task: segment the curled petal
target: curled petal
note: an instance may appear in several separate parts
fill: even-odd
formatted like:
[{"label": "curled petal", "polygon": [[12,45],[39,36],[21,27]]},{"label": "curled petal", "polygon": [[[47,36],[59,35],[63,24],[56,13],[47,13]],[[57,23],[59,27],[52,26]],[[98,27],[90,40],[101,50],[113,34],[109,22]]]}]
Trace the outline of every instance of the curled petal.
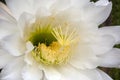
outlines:
[{"label": "curled petal", "polygon": [[[88,22],[95,23],[98,25],[99,25],[105,21],[108,17],[111,11],[112,7],[112,3],[110,2],[109,1],[107,5],[104,5],[104,3],[99,5],[94,4],[96,3],[91,3],[87,5],[85,5],[87,6],[83,8],[83,20],[87,20]],[[101,1],[103,0],[99,0]],[[106,4],[106,3],[105,2],[105,4]]]}]

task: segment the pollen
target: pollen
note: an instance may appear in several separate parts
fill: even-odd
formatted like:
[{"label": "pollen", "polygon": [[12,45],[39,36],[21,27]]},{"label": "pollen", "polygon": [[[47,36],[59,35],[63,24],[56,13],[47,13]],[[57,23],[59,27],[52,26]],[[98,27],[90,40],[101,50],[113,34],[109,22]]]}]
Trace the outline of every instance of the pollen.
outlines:
[{"label": "pollen", "polygon": [[38,48],[37,46],[33,52],[32,50],[32,54],[35,59],[37,62],[49,65],[54,65],[59,64],[59,65],[67,62],[68,59],[69,61],[70,55],[70,46],[61,46],[58,42],[54,42],[49,45],[51,46],[47,46],[44,44],[43,43],[38,45]]}]

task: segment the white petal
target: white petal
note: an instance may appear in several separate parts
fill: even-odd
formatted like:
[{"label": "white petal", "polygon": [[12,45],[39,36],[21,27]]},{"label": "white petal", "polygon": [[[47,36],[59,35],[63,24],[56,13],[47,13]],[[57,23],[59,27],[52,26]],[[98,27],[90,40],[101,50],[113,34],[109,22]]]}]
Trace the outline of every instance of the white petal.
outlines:
[{"label": "white petal", "polygon": [[15,59],[12,61],[7,65],[5,66],[7,67],[4,67],[1,73],[0,80],[22,80],[21,72],[23,68],[24,64],[23,57],[18,57],[20,58]]},{"label": "white petal", "polygon": [[43,76],[43,74],[41,70],[35,65],[29,66],[31,65],[28,65],[24,67],[22,74],[22,76],[24,80],[41,80]]},{"label": "white petal", "polygon": [[70,7],[70,0],[56,0],[56,2],[51,6],[52,12],[56,12],[55,13],[66,9]]},{"label": "white petal", "polygon": [[17,21],[12,17],[12,16],[11,12],[9,10],[4,4],[0,2],[0,19],[6,20],[10,22],[14,22],[13,23]]},{"label": "white petal", "polygon": [[25,56],[24,60],[27,64],[32,65],[35,63],[36,63],[36,62],[33,57],[30,53],[27,53]]},{"label": "white petal", "polygon": [[48,80],[60,80],[61,76],[61,75],[55,67],[48,66],[44,65],[46,66],[42,65],[38,67],[42,70],[43,70],[45,78]]},{"label": "white petal", "polygon": [[120,43],[120,26],[107,26],[109,27],[104,27],[99,29],[101,35],[105,35],[112,36],[115,40],[115,44],[116,44]]},{"label": "white petal", "polygon": [[24,38],[26,37],[25,34],[27,35],[27,31],[29,31],[28,27],[30,27],[30,25],[34,23],[36,18],[34,18],[36,17],[31,14],[27,13],[23,13],[23,15],[22,13],[18,21],[18,29],[19,27],[21,37]]},{"label": "white petal", "polygon": [[16,32],[15,34],[11,35],[8,36],[1,40],[0,43],[1,48],[2,48],[8,51],[11,55],[16,56],[20,56],[20,55],[24,54],[24,52],[26,48],[25,47],[25,43]]},{"label": "white petal", "polygon": [[16,25],[17,24],[13,23],[3,20],[0,19],[0,39],[1,39],[17,31]]},{"label": "white petal", "polygon": [[90,70],[78,70],[85,75],[91,79],[89,80],[112,80],[107,74],[102,71],[98,69],[94,69]]},{"label": "white petal", "polygon": [[71,0],[71,5],[74,6],[79,7],[83,7],[91,1],[89,0]]},{"label": "white petal", "polygon": [[69,66],[63,66],[65,67],[60,67],[56,69],[61,73],[62,79],[59,80],[93,80],[89,78],[88,79],[87,75],[85,75],[76,69]]},{"label": "white petal", "polygon": [[109,0],[99,0],[95,3],[97,6],[102,5],[104,6],[109,4]]},{"label": "white petal", "polygon": [[97,57],[99,57],[101,59],[99,60],[100,66],[107,67],[119,67],[120,65],[120,49],[114,48],[113,49],[106,53]]},{"label": "white petal", "polygon": [[34,48],[33,44],[29,41],[29,42],[26,43],[26,47],[27,49],[26,53],[27,53],[31,52]]},{"label": "white petal", "polygon": [[14,57],[8,54],[8,52],[0,49],[0,68],[2,68],[7,64],[10,62],[12,62],[10,61],[14,59]]},{"label": "white petal", "polygon": [[90,68],[88,69],[96,68],[98,64],[97,65],[97,61],[98,61],[96,56],[93,52],[91,48],[90,50],[90,47],[87,47],[86,45],[82,45],[75,49],[76,51],[76,53],[75,51],[73,55],[72,55],[70,60],[69,63],[73,66],[79,69],[85,69],[88,68],[86,69]]},{"label": "white petal", "polygon": [[92,40],[91,43],[92,43],[91,46],[92,49],[95,54],[98,55],[103,54],[107,52],[112,49],[115,44],[115,40],[112,36],[108,35],[105,35],[101,36],[97,36],[93,38],[97,40]]},{"label": "white petal", "polygon": [[20,1],[12,0],[6,0],[6,2],[8,6],[11,10],[17,19],[18,19],[23,12],[27,12],[33,14],[35,14],[37,10],[41,7],[44,7],[49,8],[50,6],[55,0],[18,0]]},{"label": "white petal", "polygon": [[86,21],[97,24],[98,25],[99,25],[105,21],[108,17],[111,11],[112,7],[112,3],[110,1],[109,4],[105,5],[106,6],[100,5],[95,5],[95,3],[91,3],[85,7],[83,9],[83,20]]},{"label": "white petal", "polygon": [[37,9],[35,8],[39,9],[40,7],[44,7],[48,9],[50,8],[50,6],[57,0],[34,0],[36,1],[32,0],[34,3],[34,8]]},{"label": "white petal", "polygon": [[114,80],[112,78],[102,71],[100,70],[98,70],[98,71],[103,79],[100,80]]},{"label": "white petal", "polygon": [[12,14],[7,6],[1,2],[0,3],[0,8],[1,8],[7,12],[12,15]]},{"label": "white petal", "polygon": [[13,14],[16,19],[18,19],[23,12],[34,12],[30,9],[32,9],[31,5],[32,7],[31,0],[5,0],[7,4],[8,8],[9,7]]},{"label": "white petal", "polygon": [[37,10],[36,15],[36,17],[39,18],[44,17],[52,15],[51,14],[50,10],[45,7],[41,7]]},{"label": "white petal", "polygon": [[87,69],[83,70],[77,69],[69,65],[65,65],[67,66],[62,67],[64,66],[60,67],[57,68],[57,69],[62,75],[63,80],[112,80],[107,74],[102,71],[98,69]]}]

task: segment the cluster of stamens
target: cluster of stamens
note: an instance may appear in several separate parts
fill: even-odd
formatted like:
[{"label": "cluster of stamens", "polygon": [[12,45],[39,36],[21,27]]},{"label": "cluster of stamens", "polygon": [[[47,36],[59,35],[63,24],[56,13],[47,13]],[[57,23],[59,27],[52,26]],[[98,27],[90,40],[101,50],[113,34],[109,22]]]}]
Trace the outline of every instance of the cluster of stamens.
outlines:
[{"label": "cluster of stamens", "polygon": [[35,47],[31,53],[32,53],[32,55],[37,62],[50,65],[61,64],[66,63],[70,57],[71,55],[71,44],[75,42],[76,42],[77,38],[76,40],[76,31],[74,30],[73,29],[70,33],[69,28],[61,29],[63,28],[59,25],[56,27],[52,27],[50,24],[45,26],[41,26],[41,24],[38,24],[38,20],[37,22],[33,24],[34,30],[33,29],[31,33],[30,31],[30,36],[28,40],[31,41],[34,46]]}]

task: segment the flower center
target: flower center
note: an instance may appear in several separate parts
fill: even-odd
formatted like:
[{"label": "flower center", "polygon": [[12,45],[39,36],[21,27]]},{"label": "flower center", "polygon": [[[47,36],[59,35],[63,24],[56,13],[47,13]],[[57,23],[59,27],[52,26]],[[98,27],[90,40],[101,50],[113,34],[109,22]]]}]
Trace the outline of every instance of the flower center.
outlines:
[{"label": "flower center", "polygon": [[[55,64],[59,65],[67,62],[71,55],[71,44],[75,42],[76,40],[75,36],[76,34],[74,30],[70,31],[69,32],[69,28],[66,28],[64,31],[61,26],[55,27],[54,27],[50,25],[44,25],[44,26],[40,24],[37,23],[39,22],[35,22],[32,26],[30,30],[31,30],[30,33],[29,39],[28,40],[32,42],[32,43],[35,47],[33,51],[31,53],[34,58],[37,62],[49,65],[57,65]],[[65,27],[67,26],[62,26]]]},{"label": "flower center", "polygon": [[31,33],[31,37],[29,39],[33,44],[35,46],[39,46],[37,45],[43,43],[47,46],[49,46],[53,41],[57,41],[57,39],[53,36],[52,31],[52,30],[49,25],[47,26],[43,27],[45,28],[37,27],[35,30],[35,31]]},{"label": "flower center", "polygon": [[36,61],[41,62],[45,64],[51,64],[49,65],[53,64],[51,65],[57,64],[61,64],[66,62],[70,56],[69,57],[70,53],[69,55],[70,47],[71,46],[65,46],[65,47],[60,45],[58,42],[53,42],[48,46],[47,46],[43,43],[38,45],[38,48],[37,46],[33,52],[32,50],[32,54]]}]

